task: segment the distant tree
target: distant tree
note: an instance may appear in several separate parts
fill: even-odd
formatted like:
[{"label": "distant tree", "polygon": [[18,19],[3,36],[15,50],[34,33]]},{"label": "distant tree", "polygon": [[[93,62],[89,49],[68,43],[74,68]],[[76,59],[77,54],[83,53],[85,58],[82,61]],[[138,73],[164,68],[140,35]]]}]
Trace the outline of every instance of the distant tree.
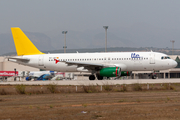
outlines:
[{"label": "distant tree", "polygon": [[176,68],[180,68],[180,60],[178,56],[177,56],[175,60],[178,64],[176,67]]}]

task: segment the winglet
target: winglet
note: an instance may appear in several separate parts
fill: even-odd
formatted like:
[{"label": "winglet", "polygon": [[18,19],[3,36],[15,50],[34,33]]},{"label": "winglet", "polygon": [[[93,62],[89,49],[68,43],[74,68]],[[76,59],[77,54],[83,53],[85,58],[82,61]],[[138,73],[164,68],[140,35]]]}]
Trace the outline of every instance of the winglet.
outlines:
[{"label": "winglet", "polygon": [[45,54],[41,52],[36,48],[36,47],[30,40],[23,32],[20,28],[16,27],[12,27],[11,29],[13,38],[14,39],[14,43],[16,48],[16,51],[18,56],[25,55],[32,55],[41,54]]}]

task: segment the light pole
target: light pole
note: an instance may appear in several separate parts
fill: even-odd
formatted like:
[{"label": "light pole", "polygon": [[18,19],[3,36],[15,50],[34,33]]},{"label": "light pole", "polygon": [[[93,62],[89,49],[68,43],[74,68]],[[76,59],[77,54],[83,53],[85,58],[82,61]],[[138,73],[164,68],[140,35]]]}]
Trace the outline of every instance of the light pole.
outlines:
[{"label": "light pole", "polygon": [[108,26],[103,26],[103,27],[105,30],[105,52],[107,52],[107,32]]},{"label": "light pole", "polygon": [[62,31],[62,34],[64,34],[64,40],[65,42],[63,47],[64,49],[64,53],[66,53],[66,47],[67,49],[66,42],[66,35],[68,31]]},{"label": "light pole", "polygon": [[174,53],[174,42],[176,41],[172,40],[169,42],[172,42],[172,56]]}]

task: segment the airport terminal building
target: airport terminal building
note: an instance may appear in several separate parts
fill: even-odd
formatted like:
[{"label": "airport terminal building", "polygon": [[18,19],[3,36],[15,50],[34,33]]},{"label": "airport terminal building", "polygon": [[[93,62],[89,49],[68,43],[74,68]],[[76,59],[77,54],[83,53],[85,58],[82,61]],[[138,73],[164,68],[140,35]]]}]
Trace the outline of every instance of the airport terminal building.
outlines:
[{"label": "airport terminal building", "polygon": [[[9,62],[7,58],[8,57],[0,57],[0,68],[1,74],[0,75],[0,79],[5,79],[9,76],[13,76],[12,74],[14,71],[14,74],[16,70],[17,73],[23,72],[24,70],[24,74],[26,72],[27,73],[29,71],[39,71],[39,69],[31,67],[18,64],[13,62]],[[7,75],[7,76],[4,74],[1,73],[11,74],[12,75]],[[26,76],[26,74],[22,75],[25,76]]]},{"label": "airport terminal building", "polygon": [[[40,69],[27,66],[22,65],[8,61],[7,57],[2,57],[4,56],[0,57],[0,71],[23,71],[27,73],[27,72],[34,71],[40,71]],[[170,58],[176,60],[174,61],[178,62],[178,64],[176,68],[165,70],[156,71],[156,74],[157,78],[180,78],[180,60],[179,58],[180,56],[176,55],[169,55]],[[151,71],[132,71],[132,73],[131,77],[128,77],[128,79],[150,79],[150,74],[153,72]],[[0,76],[1,79],[4,76]]]}]

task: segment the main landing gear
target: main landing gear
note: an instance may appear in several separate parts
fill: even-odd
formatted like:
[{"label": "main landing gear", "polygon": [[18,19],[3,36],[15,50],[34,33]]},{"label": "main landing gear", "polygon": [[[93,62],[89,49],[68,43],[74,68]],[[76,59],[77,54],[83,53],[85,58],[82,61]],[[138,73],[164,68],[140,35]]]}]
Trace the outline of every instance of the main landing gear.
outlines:
[{"label": "main landing gear", "polygon": [[96,76],[98,80],[103,80],[103,76],[97,75]]},{"label": "main landing gear", "polygon": [[[95,75],[90,75],[89,78],[89,80],[95,80]],[[99,80],[103,80],[103,77],[99,75],[96,75],[96,78]]]},{"label": "main landing gear", "polygon": [[95,80],[95,75],[90,75],[89,78],[89,80]]}]

